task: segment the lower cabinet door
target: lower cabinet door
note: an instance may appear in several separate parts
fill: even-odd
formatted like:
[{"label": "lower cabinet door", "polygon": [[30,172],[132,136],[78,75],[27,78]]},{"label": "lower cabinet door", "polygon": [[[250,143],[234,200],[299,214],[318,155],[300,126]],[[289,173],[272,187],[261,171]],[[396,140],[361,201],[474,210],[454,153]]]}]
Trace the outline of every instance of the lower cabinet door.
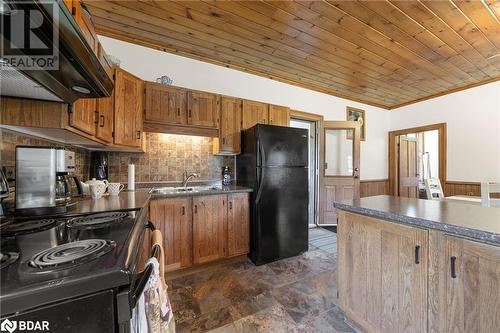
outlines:
[{"label": "lower cabinet door", "polygon": [[434,238],[435,248],[431,254],[431,270],[429,290],[431,298],[430,304],[436,304],[429,313],[429,332],[456,332],[460,333],[477,332],[500,332],[500,247],[475,242],[448,235],[440,235]]},{"label": "lower cabinet door", "polygon": [[203,196],[193,197],[193,257],[195,264],[207,262],[219,259],[225,257],[227,207],[226,209],[227,199],[227,195],[211,195]]},{"label": "lower cabinet door", "polygon": [[192,258],[192,222],[191,197],[187,198],[178,198],[154,200],[150,201],[150,219],[163,234],[163,242],[165,265],[165,270],[169,271],[192,266],[193,261]]},{"label": "lower cabinet door", "polygon": [[355,214],[348,213],[341,211],[339,215],[338,235],[339,305],[351,321],[367,332],[427,332],[427,303],[428,231],[417,228],[408,227]]},{"label": "lower cabinet door", "polygon": [[227,231],[227,253],[228,257],[246,254],[249,252],[249,197],[248,193],[238,193],[236,194],[228,195],[228,208]]}]

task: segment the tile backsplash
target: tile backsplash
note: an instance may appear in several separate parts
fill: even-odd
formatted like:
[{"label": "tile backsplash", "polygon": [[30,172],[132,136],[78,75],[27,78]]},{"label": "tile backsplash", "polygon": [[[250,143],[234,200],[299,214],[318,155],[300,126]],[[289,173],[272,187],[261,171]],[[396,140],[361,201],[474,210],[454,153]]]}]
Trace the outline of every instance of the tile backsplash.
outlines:
[{"label": "tile backsplash", "polygon": [[90,167],[90,152],[84,149],[78,148],[72,146],[56,143],[38,138],[28,136],[15,132],[3,129],[0,129],[0,166],[10,169],[15,168],[15,151],[17,145],[38,146],[64,147],[69,150],[75,152],[75,170],[74,175],[78,176],[79,178],[88,179]]},{"label": "tile backsplash", "polygon": [[[109,181],[127,183],[128,164],[135,164],[135,182],[182,182],[183,171],[200,173],[199,181],[220,181],[223,165],[229,165],[234,176],[234,157],[213,156],[212,151],[212,138],[154,133],[146,133],[146,153],[109,152]],[[84,180],[90,179],[90,151],[72,146],[66,146],[42,139],[31,137],[4,129],[0,129],[1,144],[0,149],[0,166],[15,167],[15,146],[20,145],[43,146],[63,146],[67,149],[75,152],[76,162],[76,170],[75,175]]]},{"label": "tile backsplash", "polygon": [[127,182],[127,178],[128,164],[135,164],[136,173],[135,178],[137,182],[175,182],[182,181],[183,171],[200,173],[199,180],[208,181],[220,181],[222,169],[224,165],[229,165],[231,170],[234,171],[234,157],[214,156],[212,152],[212,138],[203,137],[154,133],[146,133],[146,153],[136,153],[110,152],[109,159],[109,181]]}]

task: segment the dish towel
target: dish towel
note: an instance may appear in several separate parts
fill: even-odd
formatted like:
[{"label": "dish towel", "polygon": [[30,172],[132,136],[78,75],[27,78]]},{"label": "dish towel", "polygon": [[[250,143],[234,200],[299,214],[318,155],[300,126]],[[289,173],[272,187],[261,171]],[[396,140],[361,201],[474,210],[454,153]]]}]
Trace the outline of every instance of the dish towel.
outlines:
[{"label": "dish towel", "polygon": [[167,287],[164,281],[160,276],[160,266],[157,259],[153,257],[146,262],[146,268],[149,264],[153,265],[153,270],[142,295],[140,296],[131,321],[131,333],[175,333],[175,323],[170,302],[167,293]]}]

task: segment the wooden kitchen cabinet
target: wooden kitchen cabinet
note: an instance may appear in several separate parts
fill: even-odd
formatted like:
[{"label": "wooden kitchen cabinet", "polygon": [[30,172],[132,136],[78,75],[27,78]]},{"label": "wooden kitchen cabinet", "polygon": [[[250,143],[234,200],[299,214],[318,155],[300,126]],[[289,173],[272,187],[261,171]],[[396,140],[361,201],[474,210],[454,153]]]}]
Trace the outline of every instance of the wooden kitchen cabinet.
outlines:
[{"label": "wooden kitchen cabinet", "polygon": [[288,127],[290,122],[290,108],[285,106],[281,106],[269,104],[269,125],[284,126]]},{"label": "wooden kitchen cabinet", "polygon": [[220,125],[219,138],[214,140],[214,154],[236,154],[240,153],[241,135],[242,109],[242,99],[223,96],[221,99],[221,120]]},{"label": "wooden kitchen cabinet", "polygon": [[165,264],[165,271],[171,271],[192,266],[193,260],[193,250],[192,246],[193,232],[192,209],[192,199],[189,197],[182,197],[178,198],[174,198],[154,200],[150,201],[150,219],[156,227],[162,232]]},{"label": "wooden kitchen cabinet", "polygon": [[249,207],[249,197],[248,193],[237,193],[228,196],[228,206],[227,229],[227,256],[229,257],[247,254],[249,251],[249,220],[250,216]]},{"label": "wooden kitchen cabinet", "polygon": [[220,96],[215,94],[197,91],[188,91],[187,97],[188,113],[188,124],[195,126],[213,128],[219,128],[220,106]]},{"label": "wooden kitchen cabinet", "polygon": [[198,264],[203,263],[219,259],[225,256],[227,209],[226,211],[227,195],[209,195],[207,196],[197,196],[193,197],[193,263]]},{"label": "wooden kitchen cabinet", "polygon": [[339,304],[341,308],[352,321],[366,332],[427,332],[427,291],[428,255],[428,231],[417,228],[409,227],[364,216],[340,211],[338,228],[339,264]]},{"label": "wooden kitchen cabinet", "polygon": [[97,99],[91,99],[88,98],[84,99],[80,99],[73,103],[70,114],[69,121],[69,125],[86,133],[91,135],[95,135],[96,131],[96,125],[98,121]]},{"label": "wooden kitchen cabinet", "polygon": [[134,147],[141,147],[142,140],[143,118],[143,81],[131,74],[119,68],[115,68],[115,75],[114,100],[115,105],[114,110],[114,144]]},{"label": "wooden kitchen cabinet", "polygon": [[89,16],[88,17],[81,5],[79,0],[73,0],[71,1],[64,1],[65,4],[71,12],[73,17],[80,28],[87,42],[91,48],[93,52],[97,55],[98,51],[98,39],[92,23]]},{"label": "wooden kitchen cabinet", "polygon": [[429,289],[429,304],[434,304],[429,310],[429,332],[456,332],[460,333],[475,332],[498,332],[500,327],[500,247],[475,242],[437,232],[431,232],[430,243],[433,248],[430,254]]},{"label": "wooden kitchen cabinet", "polygon": [[242,127],[243,130],[250,128],[257,124],[268,124],[268,104],[249,100],[243,100],[243,104]]},{"label": "wooden kitchen cabinet", "polygon": [[187,124],[187,93],[185,90],[152,82],[145,82],[145,116],[144,120],[147,121],[164,124],[178,124],[183,125]]},{"label": "wooden kitchen cabinet", "polygon": [[98,120],[96,128],[96,133],[95,135],[97,138],[109,143],[113,143],[114,117],[114,91],[110,97],[101,98],[97,99],[97,108]]}]

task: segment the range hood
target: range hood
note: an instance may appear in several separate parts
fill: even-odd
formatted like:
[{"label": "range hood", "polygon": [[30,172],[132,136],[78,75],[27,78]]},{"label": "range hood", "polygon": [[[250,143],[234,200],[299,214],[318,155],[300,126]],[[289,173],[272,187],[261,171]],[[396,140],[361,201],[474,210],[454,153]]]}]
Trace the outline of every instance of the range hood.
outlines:
[{"label": "range hood", "polygon": [[[2,27],[1,38],[2,48],[4,52],[1,59],[0,94],[4,96],[48,100],[71,103],[80,98],[94,98],[110,96],[113,88],[113,83],[84,37],[80,29],[63,1],[12,1],[0,0],[1,18],[5,23]],[[13,56],[21,56],[31,57],[36,56],[28,49],[12,49],[8,47],[15,38],[11,36],[11,15],[17,10],[23,10],[24,13],[35,12],[39,13],[38,22],[33,22],[33,26],[37,26],[36,35],[43,43],[54,45],[53,53],[58,59],[58,69],[48,69],[20,67],[7,60]],[[51,43],[56,29],[57,43]],[[33,20],[32,15],[25,15],[25,21]],[[40,13],[43,18],[41,25],[39,23]]]}]

